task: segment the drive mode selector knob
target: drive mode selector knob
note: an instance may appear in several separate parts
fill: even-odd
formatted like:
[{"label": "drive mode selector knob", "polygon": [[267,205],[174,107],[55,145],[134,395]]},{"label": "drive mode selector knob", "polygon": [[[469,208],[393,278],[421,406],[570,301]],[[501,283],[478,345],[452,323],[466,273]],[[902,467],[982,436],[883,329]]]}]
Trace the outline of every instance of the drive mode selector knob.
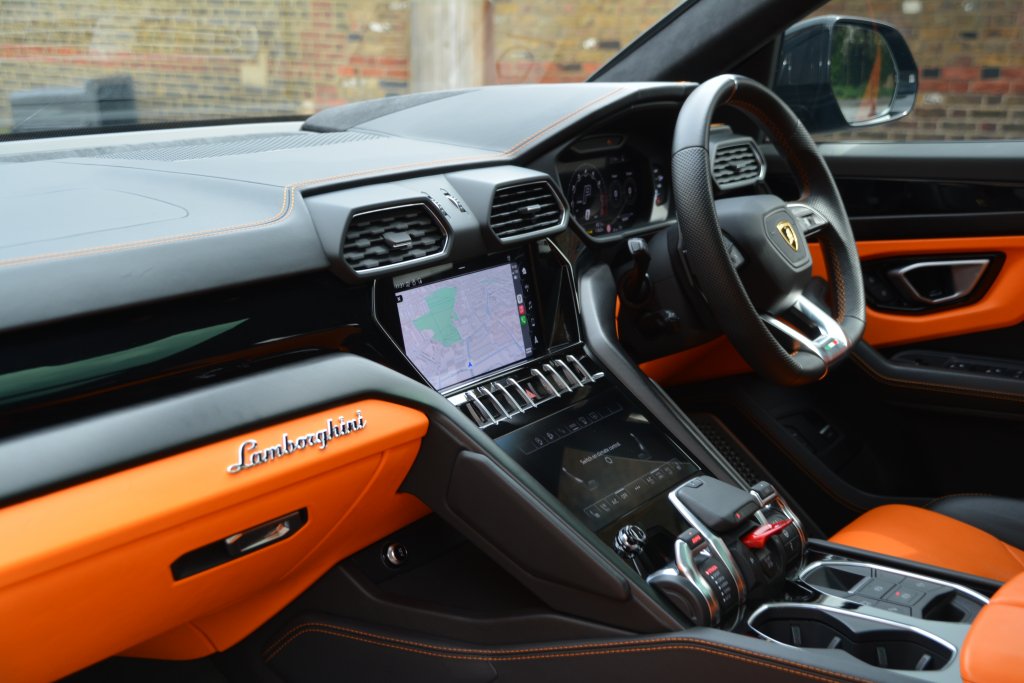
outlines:
[{"label": "drive mode selector knob", "polygon": [[647,539],[646,534],[643,529],[635,525],[626,525],[617,532],[614,542],[614,549],[624,560],[632,560],[642,554]]}]

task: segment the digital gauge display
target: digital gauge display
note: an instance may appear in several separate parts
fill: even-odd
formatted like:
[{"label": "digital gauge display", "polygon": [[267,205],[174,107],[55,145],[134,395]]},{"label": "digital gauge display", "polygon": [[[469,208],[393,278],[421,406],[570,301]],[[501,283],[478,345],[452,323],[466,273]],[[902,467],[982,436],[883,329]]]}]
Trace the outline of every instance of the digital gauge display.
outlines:
[{"label": "digital gauge display", "polygon": [[651,199],[650,172],[641,173],[643,166],[627,155],[621,153],[574,164],[566,186],[572,215],[580,226],[590,235],[605,235],[626,229],[643,220],[649,217],[643,214],[645,207],[649,212]]},{"label": "digital gauge display", "polygon": [[595,166],[589,164],[585,164],[578,167],[571,176],[569,187],[569,200],[571,213],[583,227],[592,235],[594,230],[603,227],[609,211],[608,197],[603,176]]}]

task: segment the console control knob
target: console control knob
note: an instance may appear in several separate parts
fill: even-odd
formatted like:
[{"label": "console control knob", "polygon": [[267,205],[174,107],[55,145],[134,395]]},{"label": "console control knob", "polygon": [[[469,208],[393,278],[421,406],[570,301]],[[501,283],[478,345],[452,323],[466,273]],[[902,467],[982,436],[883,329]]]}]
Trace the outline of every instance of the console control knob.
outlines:
[{"label": "console control knob", "polygon": [[617,553],[626,560],[632,560],[642,554],[647,540],[646,534],[643,529],[635,525],[626,525],[617,532],[614,542],[614,547]]},{"label": "console control knob", "polygon": [[744,545],[752,550],[763,549],[770,538],[782,532],[793,523],[792,519],[787,518],[764,524],[743,536],[741,540]]},{"label": "console control knob", "polygon": [[402,543],[392,543],[385,548],[382,554],[385,564],[393,568],[397,568],[405,563],[409,556],[408,550]]},{"label": "console control knob", "polygon": [[651,575],[648,579],[648,583],[660,591],[683,615],[697,626],[708,626],[713,624],[713,615],[709,607],[706,597],[686,578],[671,570],[665,570]]}]

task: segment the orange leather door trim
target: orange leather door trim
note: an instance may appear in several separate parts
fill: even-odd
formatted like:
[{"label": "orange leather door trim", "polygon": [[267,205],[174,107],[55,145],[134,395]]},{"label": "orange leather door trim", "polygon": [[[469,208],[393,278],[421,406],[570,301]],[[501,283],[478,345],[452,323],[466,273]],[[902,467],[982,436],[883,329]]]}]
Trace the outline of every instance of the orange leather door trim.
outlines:
[{"label": "orange leather door trim", "polygon": [[[901,314],[868,309],[865,339],[876,347],[905,344],[1014,326],[1024,321],[1024,236],[985,237],[943,238],[919,240],[893,240],[858,242],[858,251],[862,261],[895,257],[958,255],[977,253],[1004,253],[1005,261],[996,279],[983,298],[972,304],[927,314]],[[811,244],[815,267],[815,274],[824,277],[823,260],[819,245]]]},{"label": "orange leather door trim", "polygon": [[903,505],[884,505],[867,512],[832,536],[831,541],[837,543],[1001,581],[1006,581],[1024,570],[1024,552],[971,525],[927,509]]},{"label": "orange leather door trim", "polygon": [[[925,239],[921,240],[891,240],[858,242],[857,247],[862,261],[882,258],[1002,253],[1006,257],[997,278],[983,298],[972,304],[928,314],[901,314],[881,311],[868,307],[864,339],[875,347],[905,344],[1014,326],[1024,321],[1024,236]],[[705,344],[667,356],[642,363],[639,367],[652,379],[664,385],[671,385],[700,381],[749,372],[749,367],[724,336]],[[820,245],[812,242],[810,246],[814,263],[814,275],[825,278],[826,273]]]},{"label": "orange leather door trim", "polygon": [[[9,682],[54,680],[116,653],[190,659],[230,647],[273,615],[341,559],[429,512],[416,498],[396,492],[415,458],[427,426],[426,416],[415,410],[377,400],[365,400],[276,424],[59,491],[0,510],[0,537],[6,542],[0,557],[0,680]],[[183,554],[302,507],[308,509],[308,523],[285,540],[176,582],[169,566]],[[261,448],[279,443],[286,432],[292,440],[323,429],[328,419],[351,418],[361,409],[366,428],[232,475],[225,468],[238,460],[240,442],[254,438]]]},{"label": "orange leather door trim", "polygon": [[1000,588],[975,619],[962,646],[960,665],[961,675],[965,683],[1011,683],[1020,681],[1024,670],[1024,651],[1021,647],[1021,630],[1024,625],[1024,574],[1020,574]]}]

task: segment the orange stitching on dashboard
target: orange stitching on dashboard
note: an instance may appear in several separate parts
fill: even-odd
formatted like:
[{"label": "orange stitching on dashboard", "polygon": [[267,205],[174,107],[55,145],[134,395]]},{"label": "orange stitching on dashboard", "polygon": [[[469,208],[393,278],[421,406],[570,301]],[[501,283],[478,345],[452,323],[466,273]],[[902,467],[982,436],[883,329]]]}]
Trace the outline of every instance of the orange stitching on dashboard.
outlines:
[{"label": "orange stitching on dashboard", "polygon": [[620,92],[624,89],[620,87],[592,100],[574,111],[567,114],[545,127],[524,139],[504,152],[505,155],[511,155],[530,142],[546,132],[575,116],[599,102]]},{"label": "orange stitching on dashboard", "polygon": [[[802,676],[813,680],[826,681],[844,680],[866,683],[864,679],[837,673],[816,667],[701,640],[667,639],[656,639],[645,641],[624,641],[605,643],[568,645],[559,647],[495,650],[452,648],[389,637],[323,623],[311,623],[296,627],[268,652],[263,657],[269,662],[298,637],[308,634],[321,634],[349,639],[381,647],[386,647],[416,654],[453,660],[474,661],[526,661],[611,654],[626,654],[672,650],[688,650],[706,653]],[[827,678],[815,674],[826,674]],[[767,661],[753,658],[760,657]]]},{"label": "orange stitching on dashboard", "polygon": [[388,167],[382,167],[338,175],[299,181],[289,186],[296,188],[303,188],[320,183],[340,180],[382,172],[398,171],[416,168],[456,163],[463,163],[473,161],[497,160],[503,157],[504,153],[497,152],[492,154],[474,155],[396,165]]},{"label": "orange stitching on dashboard", "polygon": [[62,260],[84,255],[106,253],[181,241],[185,241],[261,227],[282,220],[290,214],[294,207],[295,186],[284,187],[281,208],[274,216],[249,223],[235,225],[224,228],[217,228],[184,234],[107,246],[83,249],[60,253],[43,254],[34,256],[14,258],[0,261],[0,267],[8,266],[47,260]]},{"label": "orange stitching on dashboard", "polygon": [[314,184],[363,176],[379,173],[425,167],[442,166],[447,164],[497,160],[511,156],[531,141],[596,104],[622,91],[620,87],[592,100],[529,136],[507,150],[490,154],[473,155],[369,169],[340,175],[297,181],[284,186],[281,208],[272,216],[252,222],[221,228],[214,228],[184,234],[105,246],[0,260],[0,267],[19,265],[42,261],[62,260],[82,256],[109,253],[150,246],[189,241],[267,226],[285,219],[291,214],[295,207],[297,190]]}]

